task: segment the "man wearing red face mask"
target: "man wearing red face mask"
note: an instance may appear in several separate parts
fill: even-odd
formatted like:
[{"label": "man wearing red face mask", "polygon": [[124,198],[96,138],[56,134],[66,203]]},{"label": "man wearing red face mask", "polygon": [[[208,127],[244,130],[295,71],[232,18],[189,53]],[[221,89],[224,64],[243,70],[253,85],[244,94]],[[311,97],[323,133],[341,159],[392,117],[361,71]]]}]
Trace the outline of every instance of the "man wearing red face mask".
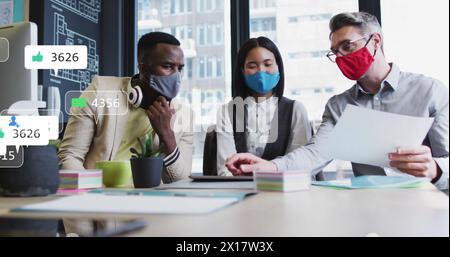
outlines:
[{"label": "man wearing red face mask", "polygon": [[[348,104],[385,112],[421,117],[430,117],[435,119],[423,145],[393,149],[389,156],[391,168],[383,168],[353,163],[353,170],[356,175],[400,175],[420,177],[428,177],[439,189],[448,189],[449,155],[449,91],[442,83],[435,79],[421,75],[401,71],[395,64],[387,62],[383,50],[383,37],[381,27],[376,17],[367,13],[358,13],[344,13],[334,16],[330,22],[330,32],[331,50],[327,56],[330,60],[335,63],[347,78],[357,82],[354,86],[342,94],[332,97],[327,104],[319,131],[309,144],[296,150],[285,156],[271,161],[266,161],[249,154],[238,154],[229,158],[226,165],[229,170],[236,175],[244,174],[259,170],[270,171],[280,171],[300,169],[307,170],[312,170],[314,175],[326,166],[330,161],[322,157],[321,150],[338,120]],[[389,133],[389,131],[380,131],[380,133]]]}]

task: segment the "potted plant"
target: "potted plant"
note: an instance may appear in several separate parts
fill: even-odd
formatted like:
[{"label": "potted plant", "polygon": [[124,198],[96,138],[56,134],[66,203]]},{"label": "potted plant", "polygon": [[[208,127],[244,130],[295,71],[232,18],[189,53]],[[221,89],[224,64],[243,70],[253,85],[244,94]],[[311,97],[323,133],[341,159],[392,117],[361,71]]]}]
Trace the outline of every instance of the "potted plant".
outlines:
[{"label": "potted plant", "polygon": [[133,179],[134,184],[135,188],[152,188],[160,185],[163,168],[163,158],[161,155],[163,149],[163,145],[161,143],[158,149],[152,149],[154,137],[154,133],[151,135],[147,135],[142,139],[138,138],[141,150],[140,152],[134,148],[131,148],[130,151],[133,155],[131,159],[131,164]]}]

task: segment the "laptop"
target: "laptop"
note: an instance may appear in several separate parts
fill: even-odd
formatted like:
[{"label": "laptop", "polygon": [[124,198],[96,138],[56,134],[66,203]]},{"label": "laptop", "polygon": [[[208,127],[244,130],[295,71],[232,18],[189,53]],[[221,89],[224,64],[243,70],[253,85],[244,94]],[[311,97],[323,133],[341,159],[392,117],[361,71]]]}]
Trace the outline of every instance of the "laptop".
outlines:
[{"label": "laptop", "polygon": [[201,175],[197,176],[195,175],[191,175],[190,177],[193,181],[194,182],[234,182],[249,181],[253,181],[253,176],[205,176]]}]

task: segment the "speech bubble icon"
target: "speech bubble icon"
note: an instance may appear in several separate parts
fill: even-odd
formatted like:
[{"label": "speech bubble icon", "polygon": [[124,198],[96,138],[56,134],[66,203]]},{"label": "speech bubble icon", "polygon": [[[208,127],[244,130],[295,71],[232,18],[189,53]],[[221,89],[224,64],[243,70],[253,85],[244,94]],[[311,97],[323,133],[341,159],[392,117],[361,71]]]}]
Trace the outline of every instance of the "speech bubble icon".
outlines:
[{"label": "speech bubble icon", "polygon": [[122,116],[128,114],[129,110],[129,106],[127,92],[116,90],[99,90],[95,91],[89,90],[82,91],[67,91],[65,95],[65,110],[68,115],[75,116],[91,116],[97,124],[99,116]]},{"label": "speech bubble icon", "polygon": [[59,136],[59,118],[56,116],[0,116],[0,127],[2,130],[3,138],[0,138],[0,155],[4,155],[6,152],[6,146],[16,146],[17,152],[19,152],[19,146],[44,146],[49,144],[50,140],[57,140]]},{"label": "speech bubble icon", "polygon": [[5,62],[7,62],[9,59],[9,43],[8,39],[0,37],[0,63]]},{"label": "speech bubble icon", "polygon": [[83,45],[52,45],[32,46],[30,45],[25,47],[25,68],[39,70],[37,69],[48,70],[53,70],[57,75],[59,70],[66,69],[87,69],[88,65],[88,50],[87,46]]},{"label": "speech bubble icon", "polygon": [[71,107],[74,108],[86,108],[87,106],[87,99],[85,98],[75,98],[71,99]]},{"label": "speech bubble icon", "polygon": [[[64,129],[64,116],[63,112],[59,109],[40,109],[39,112],[40,116],[54,116],[58,118],[59,122],[59,129],[58,133],[62,133]],[[17,113],[11,112],[11,114],[8,110],[4,110],[0,112],[0,116],[10,116],[14,115],[18,116],[23,115],[29,115],[27,114]],[[32,113],[36,110],[19,109],[22,111],[26,113]]]}]

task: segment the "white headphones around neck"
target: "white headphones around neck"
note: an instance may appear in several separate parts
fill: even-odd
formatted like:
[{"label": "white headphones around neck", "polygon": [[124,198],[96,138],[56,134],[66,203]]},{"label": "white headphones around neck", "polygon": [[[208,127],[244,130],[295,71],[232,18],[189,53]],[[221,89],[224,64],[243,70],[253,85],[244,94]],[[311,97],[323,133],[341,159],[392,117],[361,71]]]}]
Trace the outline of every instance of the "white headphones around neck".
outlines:
[{"label": "white headphones around neck", "polygon": [[139,108],[141,105],[143,101],[143,94],[142,90],[140,86],[137,86],[133,88],[128,92],[128,99],[129,103],[135,107],[135,108]]}]

